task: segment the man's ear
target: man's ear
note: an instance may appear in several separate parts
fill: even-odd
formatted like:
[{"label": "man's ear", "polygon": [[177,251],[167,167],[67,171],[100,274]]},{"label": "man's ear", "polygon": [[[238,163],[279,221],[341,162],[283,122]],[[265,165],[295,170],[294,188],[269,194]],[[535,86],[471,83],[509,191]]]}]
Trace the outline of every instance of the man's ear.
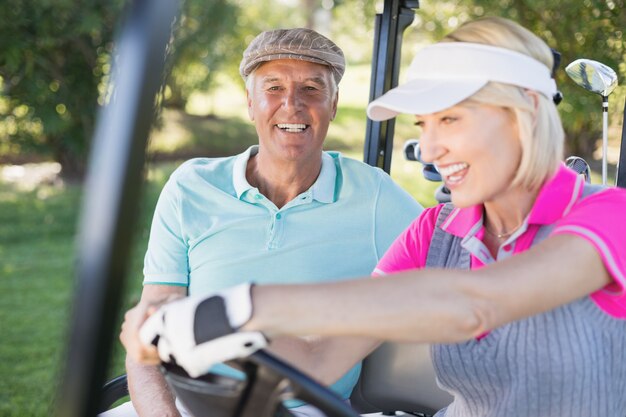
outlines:
[{"label": "man's ear", "polygon": [[335,119],[337,111],[338,101],[338,95],[339,93],[337,92],[333,100],[332,107],[331,116],[330,120],[332,121]]},{"label": "man's ear", "polygon": [[254,121],[254,116],[252,108],[253,105],[251,97],[248,89],[246,89],[246,97],[248,114],[251,121]]}]

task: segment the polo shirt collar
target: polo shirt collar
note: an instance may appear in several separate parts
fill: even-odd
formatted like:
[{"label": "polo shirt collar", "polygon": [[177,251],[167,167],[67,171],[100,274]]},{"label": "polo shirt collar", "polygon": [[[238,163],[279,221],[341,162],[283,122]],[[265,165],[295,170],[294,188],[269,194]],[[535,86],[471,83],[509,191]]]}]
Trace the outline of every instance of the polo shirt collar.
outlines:
[{"label": "polo shirt collar", "polygon": [[310,189],[312,193],[312,198],[322,203],[333,203],[335,200],[337,169],[333,157],[323,151],[322,156],[322,163],[320,173],[315,182]]},{"label": "polo shirt collar", "polygon": [[583,177],[566,167],[565,164],[561,163],[554,176],[543,186],[538,195],[535,203],[529,215],[529,224],[534,224],[545,225],[553,223],[568,213],[579,198],[584,188],[584,181]]},{"label": "polo shirt collar", "polygon": [[[552,224],[567,213],[578,199],[582,192],[584,181],[581,177],[561,163],[555,174],[543,185],[527,218],[527,225],[534,224],[543,225]],[[477,231],[476,226],[483,223],[483,205],[478,205],[470,207],[453,209],[441,226],[444,231],[459,237],[464,237]]]},{"label": "polo shirt collar", "polygon": [[258,153],[258,145],[253,145],[244,152],[236,156],[233,167],[233,184],[237,197],[240,199],[245,192],[253,188],[248,182],[246,178],[246,173],[247,163],[250,158]]},{"label": "polo shirt collar", "polygon": [[[335,194],[337,170],[333,157],[324,151],[322,154],[322,163],[320,173],[314,184],[304,193],[310,193],[312,199],[316,200],[322,203],[331,203],[335,201]],[[253,145],[244,152],[236,156],[233,167],[233,185],[237,196],[240,200],[243,194],[247,191],[254,188],[248,182],[246,178],[246,171],[247,163],[251,157],[258,153],[258,145]]]}]

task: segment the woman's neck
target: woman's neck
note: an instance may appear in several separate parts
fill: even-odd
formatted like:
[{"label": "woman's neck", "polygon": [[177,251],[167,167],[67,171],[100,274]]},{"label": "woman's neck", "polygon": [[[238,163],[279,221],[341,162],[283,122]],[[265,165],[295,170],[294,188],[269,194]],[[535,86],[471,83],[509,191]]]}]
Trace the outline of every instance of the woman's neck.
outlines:
[{"label": "woman's neck", "polygon": [[494,257],[500,245],[521,228],[524,223],[534,204],[539,190],[530,191],[519,187],[509,191],[504,195],[498,198],[484,203],[484,225],[485,231],[484,238],[484,242]]},{"label": "woman's neck", "polygon": [[511,231],[520,227],[530,212],[536,199],[539,190],[529,190],[518,187],[508,191],[505,195],[484,203],[485,216],[484,223],[488,230],[497,234],[511,234]]}]

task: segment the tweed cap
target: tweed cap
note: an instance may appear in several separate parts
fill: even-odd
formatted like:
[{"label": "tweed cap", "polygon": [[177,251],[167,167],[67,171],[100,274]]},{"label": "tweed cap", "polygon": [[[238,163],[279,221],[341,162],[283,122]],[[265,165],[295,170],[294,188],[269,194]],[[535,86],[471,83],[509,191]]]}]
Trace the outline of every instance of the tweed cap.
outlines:
[{"label": "tweed cap", "polygon": [[334,42],[322,35],[312,30],[304,28],[296,28],[294,29],[281,29],[262,32],[251,42],[243,54],[243,58],[240,64],[240,73],[244,80],[263,62],[282,59],[293,59],[302,60],[329,66],[338,85],[345,71],[345,61],[343,52]]}]

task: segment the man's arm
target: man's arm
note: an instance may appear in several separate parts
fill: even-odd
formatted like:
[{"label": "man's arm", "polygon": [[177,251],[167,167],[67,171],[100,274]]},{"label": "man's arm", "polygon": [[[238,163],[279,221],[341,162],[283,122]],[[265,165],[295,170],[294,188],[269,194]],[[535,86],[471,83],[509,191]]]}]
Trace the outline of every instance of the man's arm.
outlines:
[{"label": "man's arm", "polygon": [[[150,360],[147,364],[138,362],[127,354],[126,364],[129,392],[133,405],[139,416],[144,417],[152,416],[181,417],[175,406],[174,398],[163,376],[157,367],[158,360]],[[122,333],[120,337],[125,345],[128,343],[138,348],[140,352],[144,352],[143,345],[134,336],[148,315],[160,305],[163,301],[186,296],[186,287],[163,285],[145,285],[138,305],[126,313],[125,320]],[[135,331],[126,331],[131,329]]]},{"label": "man's arm", "polygon": [[332,337],[305,336],[301,337],[278,337],[272,340],[267,349],[294,367],[311,376],[324,385],[330,385],[338,381],[344,374],[381,344],[378,340],[360,337]]}]

